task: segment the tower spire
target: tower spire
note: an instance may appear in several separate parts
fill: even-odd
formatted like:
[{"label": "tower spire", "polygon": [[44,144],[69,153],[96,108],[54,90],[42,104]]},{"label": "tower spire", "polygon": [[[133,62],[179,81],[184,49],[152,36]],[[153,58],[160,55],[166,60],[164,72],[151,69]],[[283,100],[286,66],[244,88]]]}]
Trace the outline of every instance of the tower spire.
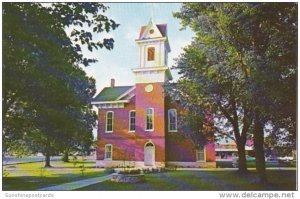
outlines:
[{"label": "tower spire", "polygon": [[151,20],[153,24],[154,16],[154,3],[151,3],[152,7],[151,5]]}]

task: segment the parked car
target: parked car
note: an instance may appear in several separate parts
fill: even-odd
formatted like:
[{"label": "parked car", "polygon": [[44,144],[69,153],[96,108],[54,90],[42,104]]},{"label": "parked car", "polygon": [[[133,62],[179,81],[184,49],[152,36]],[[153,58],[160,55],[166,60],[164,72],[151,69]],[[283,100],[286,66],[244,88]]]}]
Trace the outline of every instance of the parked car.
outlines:
[{"label": "parked car", "polygon": [[[238,157],[234,157],[232,161],[232,166],[235,168],[239,167],[238,166],[238,162],[239,158]],[[247,155],[246,156],[246,162],[251,162],[255,161],[255,157],[254,157]]]},{"label": "parked car", "polygon": [[280,161],[293,161],[293,157],[289,156],[285,156],[283,157],[278,157],[277,159]]},{"label": "parked car", "polygon": [[273,157],[269,156],[270,157],[265,157],[265,162],[277,162],[278,161],[277,157]]}]

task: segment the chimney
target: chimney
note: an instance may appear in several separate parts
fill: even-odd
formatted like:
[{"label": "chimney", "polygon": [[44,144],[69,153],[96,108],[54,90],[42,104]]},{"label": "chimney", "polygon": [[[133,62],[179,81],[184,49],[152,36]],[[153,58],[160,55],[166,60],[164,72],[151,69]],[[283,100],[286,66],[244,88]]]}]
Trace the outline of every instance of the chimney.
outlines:
[{"label": "chimney", "polygon": [[111,86],[112,88],[115,87],[115,79],[111,79]]}]

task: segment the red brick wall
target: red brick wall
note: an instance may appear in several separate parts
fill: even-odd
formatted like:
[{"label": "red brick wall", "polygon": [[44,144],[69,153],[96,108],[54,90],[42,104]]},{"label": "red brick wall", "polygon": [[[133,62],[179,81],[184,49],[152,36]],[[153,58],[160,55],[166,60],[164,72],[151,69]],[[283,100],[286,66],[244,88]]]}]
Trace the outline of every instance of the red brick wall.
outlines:
[{"label": "red brick wall", "polygon": [[207,144],[206,147],[206,161],[209,162],[215,162],[216,159],[215,154],[216,154],[215,151],[215,146],[214,142],[211,142]]},{"label": "red brick wall", "polygon": [[[165,119],[164,104],[165,106],[164,91],[161,83],[151,83],[153,86],[153,92],[146,92],[145,87],[149,84],[136,84],[136,127],[137,145],[144,149],[144,144],[150,140],[155,146],[155,161],[160,162],[165,162]],[[147,108],[154,108],[154,131],[148,132],[150,131],[145,131],[146,121],[145,117]],[[143,155],[143,151],[136,151],[136,160],[143,160],[144,156]]]},{"label": "red brick wall", "polygon": [[[188,140],[179,132],[168,132],[168,109],[175,108],[179,110],[178,105],[172,103],[164,97],[163,88],[161,83],[152,83],[154,88],[152,92],[146,93],[144,87],[149,84],[136,84],[136,96],[123,108],[105,109],[98,112],[98,137],[97,160],[103,160],[104,156],[104,148],[105,144],[113,144],[113,160],[127,160],[144,161],[144,147],[147,142],[151,141],[155,146],[155,161],[160,162],[171,161],[196,162],[196,155],[195,148],[190,140]],[[149,132],[145,131],[145,112],[147,108],[154,108],[154,132]],[[114,122],[113,133],[105,133],[106,111],[114,111]],[[215,153],[214,144],[213,143],[206,145],[206,161],[211,162],[215,162]],[[129,110],[136,110],[136,131],[133,133],[129,131]]]},{"label": "red brick wall", "polygon": [[[124,160],[124,156],[129,160],[130,158],[136,161],[144,161],[144,147],[147,142],[152,142],[155,146],[155,162],[165,162],[165,124],[164,97],[162,83],[152,83],[154,88],[152,92],[146,92],[145,89],[146,84],[136,84],[136,95],[125,108],[104,109],[99,111],[98,118],[98,138],[97,159],[101,161],[104,157],[104,148],[105,144],[113,144],[113,160]],[[154,108],[154,131],[145,131],[146,117],[146,108]],[[113,133],[105,133],[106,111],[114,111],[114,122]],[[128,132],[129,124],[129,110],[136,110],[136,129],[134,133]],[[124,155],[125,152],[128,155]]]},{"label": "red brick wall", "polygon": [[[129,104],[126,104],[124,108],[104,109],[100,109],[98,112],[98,139],[97,156],[97,160],[102,160],[104,157],[104,148],[105,144],[113,144],[113,159],[118,160],[123,160],[125,155],[123,154],[134,154],[134,150],[135,134],[129,131],[129,111],[135,110],[135,98],[132,98]],[[114,112],[113,133],[105,133],[106,114],[109,110]]]},{"label": "red brick wall", "polygon": [[[192,141],[187,139],[183,134],[183,133],[179,131],[177,132],[168,132],[168,110],[173,108],[177,110],[178,117],[180,117],[180,113],[182,109],[179,104],[175,103],[177,102],[173,102],[168,98],[166,98],[165,112],[166,118],[165,117],[166,123],[166,147],[167,149],[166,154],[166,158],[168,161],[189,162],[195,162],[196,160],[196,150],[194,145]],[[214,162],[215,160],[215,152],[214,143],[212,142],[213,143],[209,143],[205,146],[206,152],[206,161],[209,162]]]}]

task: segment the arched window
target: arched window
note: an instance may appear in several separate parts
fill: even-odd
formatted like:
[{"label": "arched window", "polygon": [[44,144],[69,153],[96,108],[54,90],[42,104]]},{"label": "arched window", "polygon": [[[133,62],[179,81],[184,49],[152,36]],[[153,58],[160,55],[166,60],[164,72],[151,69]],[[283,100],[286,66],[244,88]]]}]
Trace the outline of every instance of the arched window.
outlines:
[{"label": "arched window", "polygon": [[154,147],[153,143],[149,142],[147,143],[146,143],[145,147]]},{"label": "arched window", "polygon": [[155,58],[155,48],[153,47],[149,47],[147,50],[147,60],[149,61],[153,61]]},{"label": "arched window", "polygon": [[154,129],[154,109],[152,108],[148,108],[146,111],[146,131],[153,131]]},{"label": "arched window", "polygon": [[106,144],[105,147],[105,155],[104,159],[108,159],[112,160],[112,156],[113,146],[110,144]]},{"label": "arched window", "polygon": [[108,111],[106,114],[106,132],[109,133],[113,132],[113,125],[114,115],[113,111]]},{"label": "arched window", "polygon": [[169,132],[177,132],[177,113],[176,109],[169,109],[168,112],[168,128]]},{"label": "arched window", "polygon": [[134,110],[133,110],[129,112],[129,130],[130,132],[134,132],[135,130],[135,115],[136,115]]}]

